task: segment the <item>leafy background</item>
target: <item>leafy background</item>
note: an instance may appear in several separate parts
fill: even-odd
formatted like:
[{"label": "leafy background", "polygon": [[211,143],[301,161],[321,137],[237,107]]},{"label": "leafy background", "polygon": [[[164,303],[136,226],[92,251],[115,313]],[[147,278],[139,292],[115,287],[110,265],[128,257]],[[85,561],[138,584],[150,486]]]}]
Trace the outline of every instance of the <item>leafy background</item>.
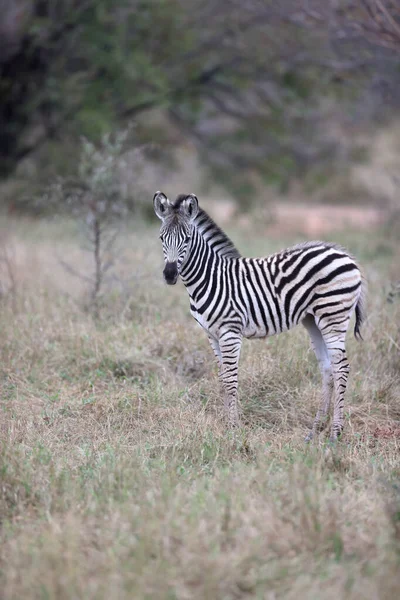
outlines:
[{"label": "leafy background", "polygon": [[135,138],[129,146],[143,146],[148,162],[176,167],[176,150],[185,147],[205,168],[203,180],[219,183],[246,208],[252,196],[266,185],[287,193],[294,181],[306,182],[313,187],[322,187],[346,170],[351,163],[367,159],[371,133],[396,119],[400,99],[399,6],[392,0],[310,0],[306,1],[238,0],[184,0],[2,0],[0,30],[0,174],[3,178],[17,177],[21,183],[31,175],[37,188],[56,174],[70,174],[76,169],[77,145],[82,135],[97,144],[104,134],[126,128],[127,122],[135,120]]}]

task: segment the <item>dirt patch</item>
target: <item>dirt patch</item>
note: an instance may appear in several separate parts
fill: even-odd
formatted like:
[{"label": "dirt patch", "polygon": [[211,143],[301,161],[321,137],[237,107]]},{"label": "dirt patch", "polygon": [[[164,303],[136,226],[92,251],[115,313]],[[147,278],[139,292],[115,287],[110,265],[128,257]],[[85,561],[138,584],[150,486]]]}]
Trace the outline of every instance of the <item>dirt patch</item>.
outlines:
[{"label": "dirt patch", "polygon": [[388,439],[395,438],[399,438],[400,440],[400,426],[396,426],[392,425],[388,425],[379,427],[379,426],[376,427],[373,433],[374,438]]},{"label": "dirt patch", "polygon": [[289,234],[299,232],[303,233],[310,237],[315,237],[335,231],[347,229],[356,229],[367,230],[376,228],[384,222],[386,217],[384,211],[374,207],[318,205],[285,204],[274,205],[272,210],[273,222],[268,227],[268,231],[272,234]]},{"label": "dirt patch", "polygon": [[[266,204],[264,209],[258,212],[260,226],[264,223],[269,234],[273,236],[290,235],[300,233],[308,237],[317,238],[335,231],[342,231],[348,229],[355,229],[365,231],[371,230],[380,226],[387,220],[387,213],[384,209],[372,206],[322,204],[318,205],[289,202],[271,203]],[[245,229],[254,229],[254,216],[250,214],[241,214],[239,205],[230,199],[214,198],[208,197],[201,200],[201,205],[219,225],[223,227],[228,224],[237,224]]]}]

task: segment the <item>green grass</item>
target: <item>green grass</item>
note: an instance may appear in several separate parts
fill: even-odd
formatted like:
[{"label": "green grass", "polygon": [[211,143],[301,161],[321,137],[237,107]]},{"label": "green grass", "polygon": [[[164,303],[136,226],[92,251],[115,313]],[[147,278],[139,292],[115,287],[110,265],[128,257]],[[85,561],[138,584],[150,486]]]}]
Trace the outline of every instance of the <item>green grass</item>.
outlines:
[{"label": "green grass", "polygon": [[[205,335],[190,317],[187,296],[182,284],[167,289],[161,281],[162,258],[156,229],[133,228],[121,235],[118,274],[127,284],[114,284],[103,297],[101,319],[97,323],[81,307],[86,292],[84,283],[67,274],[58,263],[57,253],[83,270],[90,267],[71,224],[5,223],[14,233],[7,239],[16,283],[14,296],[6,290],[0,300],[1,361],[0,366],[0,597],[7,599],[99,599],[122,598],[165,599],[309,598],[394,599],[400,587],[400,306],[385,304],[388,275],[399,256],[396,244],[382,234],[342,234],[336,240],[349,246],[363,264],[370,283],[369,314],[362,345],[349,336],[350,378],[343,440],[332,449],[323,433],[314,445],[304,445],[304,437],[317,409],[321,381],[305,330],[299,328],[275,338],[244,343],[238,382],[245,424],[237,433],[225,429],[213,356]],[[239,247],[249,254],[270,253],[293,241],[274,242],[233,231]]]}]

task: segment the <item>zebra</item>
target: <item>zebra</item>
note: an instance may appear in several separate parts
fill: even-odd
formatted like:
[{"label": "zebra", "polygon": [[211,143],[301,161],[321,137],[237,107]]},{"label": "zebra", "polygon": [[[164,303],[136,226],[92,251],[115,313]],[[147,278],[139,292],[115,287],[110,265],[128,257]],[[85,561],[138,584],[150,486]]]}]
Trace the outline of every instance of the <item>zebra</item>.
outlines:
[{"label": "zebra", "polygon": [[354,332],[356,339],[361,339],[360,327],[365,319],[366,283],[354,259],[340,245],[318,241],[301,243],[265,258],[243,258],[230,239],[201,207],[195,194],[181,194],[172,203],[163,192],[157,191],[153,199],[155,213],[161,220],[160,236],[165,262],[163,273],[166,284],[175,285],[179,276],[189,293],[191,314],[206,332],[218,364],[218,371],[224,398],[224,405],[229,425],[239,425],[239,414],[237,405],[238,365],[243,338],[261,338],[287,331],[302,322],[308,332],[322,375],[322,397],[311,429],[306,438],[308,442],[325,427],[332,395],[334,399],[334,411],[330,439],[334,441],[341,436],[344,424],[344,398],[349,372],[349,363],[346,356],[345,339],[351,316],[354,311],[356,319]]}]

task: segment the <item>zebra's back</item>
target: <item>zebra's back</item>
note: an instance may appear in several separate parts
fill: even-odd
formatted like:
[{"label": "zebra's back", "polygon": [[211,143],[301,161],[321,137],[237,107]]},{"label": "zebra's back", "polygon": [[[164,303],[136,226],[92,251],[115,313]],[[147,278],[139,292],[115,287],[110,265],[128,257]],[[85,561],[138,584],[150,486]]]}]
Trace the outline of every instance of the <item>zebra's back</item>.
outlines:
[{"label": "zebra's back", "polygon": [[[246,337],[262,337],[286,331],[301,322],[307,314],[312,314],[318,324],[326,320],[339,323],[352,312],[362,297],[363,280],[358,266],[353,258],[340,246],[329,243],[316,241],[297,245],[266,258],[246,258],[236,259],[241,262],[242,284],[242,293],[246,306],[246,321],[243,333]],[[359,321],[363,316],[363,310],[360,304]]]}]

